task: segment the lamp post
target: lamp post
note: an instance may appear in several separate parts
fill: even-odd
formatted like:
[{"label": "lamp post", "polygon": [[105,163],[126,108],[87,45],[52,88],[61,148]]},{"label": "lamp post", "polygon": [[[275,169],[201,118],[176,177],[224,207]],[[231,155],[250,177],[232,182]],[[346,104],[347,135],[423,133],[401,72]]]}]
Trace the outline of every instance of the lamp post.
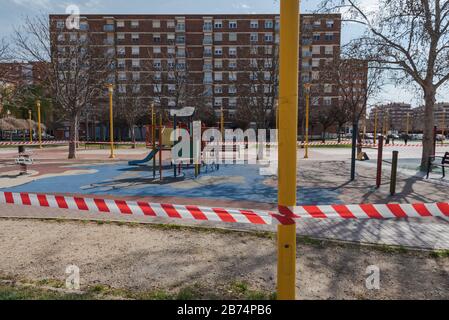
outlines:
[{"label": "lamp post", "polygon": [[30,110],[28,110],[29,120],[28,118],[29,128],[29,138],[31,144],[33,140],[32,131],[33,133],[32,124],[32,111]]},{"label": "lamp post", "polygon": [[310,104],[310,94],[311,84],[309,83],[304,84],[304,85],[306,96],[306,101],[305,120],[305,152],[304,159],[308,159],[309,135],[309,124]]},{"label": "lamp post", "polygon": [[37,100],[36,105],[37,103],[37,107],[38,123],[38,134],[39,148],[42,149],[42,140],[41,123],[41,104],[40,100]]},{"label": "lamp post", "polygon": [[108,87],[109,97],[109,106],[110,126],[110,157],[108,157],[112,159],[115,158],[114,149],[114,134],[113,115],[113,84],[108,84],[107,87]]},{"label": "lamp post", "polygon": [[409,133],[409,124],[410,114],[408,111],[406,121],[406,134],[408,137]]},{"label": "lamp post", "polygon": [[223,106],[221,106],[221,114],[220,125],[220,129],[223,141],[224,139],[224,113]]},{"label": "lamp post", "polygon": [[376,145],[377,139],[377,133],[378,117],[378,111],[376,108],[375,113],[374,129],[374,133],[373,140],[374,145]]}]

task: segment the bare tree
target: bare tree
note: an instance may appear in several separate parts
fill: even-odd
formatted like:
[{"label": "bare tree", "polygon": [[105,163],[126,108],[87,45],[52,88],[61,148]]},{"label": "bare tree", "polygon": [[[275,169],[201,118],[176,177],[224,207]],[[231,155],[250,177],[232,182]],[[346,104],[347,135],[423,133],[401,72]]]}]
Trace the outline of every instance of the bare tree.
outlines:
[{"label": "bare tree", "polygon": [[141,86],[136,80],[138,79],[130,79],[129,74],[126,81],[122,81],[118,86],[118,90],[116,90],[116,105],[117,115],[125,121],[130,131],[131,140],[133,144],[134,149],[136,144],[135,128],[138,122],[144,114],[148,114],[149,106],[145,105],[143,100],[141,97]]},{"label": "bare tree", "polygon": [[380,90],[382,82],[382,70],[376,67],[377,65],[373,62],[362,60],[347,58],[353,56],[354,47],[350,46],[345,47],[345,55],[341,58],[335,58],[332,62],[322,66],[324,72],[320,72],[320,83],[329,83],[335,85],[339,93],[339,106],[337,111],[341,111],[348,116],[348,120],[352,123],[353,136],[351,170],[351,180],[355,180],[355,169],[356,145],[360,146],[357,153],[361,153],[361,144],[356,141],[360,141],[359,132],[359,126],[362,116],[365,116],[368,99],[374,97]]},{"label": "bare tree", "polygon": [[15,31],[15,43],[20,59],[41,62],[42,70],[39,71],[54,103],[57,108],[57,114],[63,119],[69,122],[69,150],[68,159],[76,159],[76,144],[78,140],[79,123],[81,114],[86,107],[105,92],[105,84],[104,79],[110,77],[109,73],[113,66],[112,62],[115,53],[112,48],[105,49],[101,46],[95,46],[88,33],[80,30],[72,30],[67,38],[65,33],[62,33],[63,29],[58,28],[56,21],[49,21],[46,16],[26,17],[23,25]]},{"label": "bare tree", "polygon": [[358,56],[365,59],[379,62],[382,68],[388,70],[391,77],[396,83],[408,86],[413,83],[425,99],[424,122],[424,134],[421,164],[421,171],[426,168],[429,156],[434,152],[433,147],[434,109],[436,99],[436,95],[447,83],[449,79],[449,0],[417,0],[413,1],[403,0],[379,0],[378,11],[373,13],[363,7],[361,1],[353,0],[324,0],[321,7],[325,11],[333,11],[338,10],[344,13],[346,19],[366,27],[366,33],[351,42],[359,49]]},{"label": "bare tree", "polygon": [[[268,128],[272,125],[276,116],[276,109],[278,96],[279,76],[279,49],[277,45],[273,44],[262,48],[256,47],[251,47],[250,51],[258,50],[256,57],[246,60],[241,61],[240,69],[245,71],[249,76],[249,81],[241,81],[239,87],[239,108],[242,108],[242,112],[246,112],[252,121],[256,123],[257,128],[263,129]],[[264,50],[263,55],[258,51]]]},{"label": "bare tree", "polygon": [[198,98],[199,90],[197,86],[197,82],[192,73],[189,72],[189,65],[186,52],[183,57],[186,59],[181,59],[175,54],[157,54],[157,57],[151,52],[147,53],[154,58],[146,62],[143,68],[147,73],[146,81],[149,85],[150,95],[154,97],[155,106],[162,110],[171,108],[175,109],[179,109],[186,106],[190,106]]},{"label": "bare tree", "polygon": [[321,134],[322,142],[325,143],[327,130],[335,123],[335,113],[334,106],[321,106],[313,109],[312,117],[312,121],[319,124],[321,126],[322,132]]}]

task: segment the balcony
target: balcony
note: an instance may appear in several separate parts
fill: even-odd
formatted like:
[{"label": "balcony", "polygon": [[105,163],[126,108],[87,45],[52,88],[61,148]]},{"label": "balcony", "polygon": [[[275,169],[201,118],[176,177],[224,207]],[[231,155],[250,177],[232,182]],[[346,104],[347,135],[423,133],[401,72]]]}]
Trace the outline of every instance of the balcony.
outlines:
[{"label": "balcony", "polygon": [[204,38],[206,39],[203,39],[203,45],[211,45],[213,44],[213,40],[208,38],[209,39]]},{"label": "balcony", "polygon": [[185,32],[185,25],[183,24],[178,24],[176,27],[176,32]]},{"label": "balcony", "polygon": [[210,51],[204,51],[203,53],[203,57],[212,57],[212,52]]},{"label": "balcony", "polygon": [[302,39],[302,45],[311,45],[313,41],[312,39]]},{"label": "balcony", "polygon": [[212,32],[213,30],[213,29],[212,25],[204,25],[203,28],[203,32]]},{"label": "balcony", "polygon": [[185,38],[176,38],[176,44],[185,44],[186,43]]}]

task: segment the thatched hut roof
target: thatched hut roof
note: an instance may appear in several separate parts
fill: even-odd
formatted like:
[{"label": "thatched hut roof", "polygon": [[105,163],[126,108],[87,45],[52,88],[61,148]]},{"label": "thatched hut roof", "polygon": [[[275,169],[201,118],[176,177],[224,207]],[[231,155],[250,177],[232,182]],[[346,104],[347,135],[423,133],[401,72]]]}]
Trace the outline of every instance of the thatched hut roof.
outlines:
[{"label": "thatched hut roof", "polygon": [[4,119],[0,119],[0,130],[5,131],[13,130],[15,129],[14,126]]},{"label": "thatched hut roof", "polygon": [[[10,116],[8,116],[1,119],[0,120],[0,130],[6,131],[13,130],[29,130],[30,125],[29,120],[22,119],[18,119],[14,117]],[[31,125],[34,130],[37,130],[38,124],[37,122],[33,121],[31,121]],[[46,128],[44,124],[41,124],[41,129],[45,131]]]}]

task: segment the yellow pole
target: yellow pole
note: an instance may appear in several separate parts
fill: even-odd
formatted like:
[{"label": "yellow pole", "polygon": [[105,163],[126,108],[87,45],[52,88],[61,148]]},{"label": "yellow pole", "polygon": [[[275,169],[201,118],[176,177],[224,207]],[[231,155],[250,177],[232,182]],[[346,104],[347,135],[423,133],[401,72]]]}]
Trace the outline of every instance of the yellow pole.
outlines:
[{"label": "yellow pole", "polygon": [[156,144],[155,133],[156,135],[155,121],[154,104],[151,105],[151,109],[152,127],[152,133],[151,131],[152,137],[152,146],[154,150]]},{"label": "yellow pole", "polygon": [[41,123],[41,104],[39,100],[37,100],[37,104],[38,122],[38,134],[39,148],[42,149],[42,140]]},{"label": "yellow pole", "polygon": [[[280,77],[279,126],[278,171],[278,198],[279,206],[291,207],[296,205],[297,148],[298,97],[299,39],[299,0],[281,0],[280,31]],[[279,300],[295,300],[296,284],[296,223],[292,220],[290,224],[278,226],[278,254],[277,277],[277,296]]]},{"label": "yellow pole", "polygon": [[309,123],[310,103],[310,92],[311,84],[305,84],[306,94],[306,102],[305,121],[305,154],[304,158],[307,159],[308,159],[309,139]]},{"label": "yellow pole", "polygon": [[443,108],[442,121],[442,134],[444,137],[445,131],[445,111]]},{"label": "yellow pole", "polygon": [[114,149],[114,133],[113,114],[113,86],[112,84],[108,84],[109,94],[109,106],[110,126],[110,157],[108,157],[112,159],[115,158]]},{"label": "yellow pole", "polygon": [[374,134],[373,141],[374,145],[376,144],[377,140],[377,132],[378,116],[378,111],[376,108],[375,113],[374,130]]},{"label": "yellow pole", "polygon": [[32,126],[32,114],[31,110],[28,110],[29,118],[29,132],[30,130],[29,135],[30,142],[31,144],[33,140],[32,133],[33,131]]}]

